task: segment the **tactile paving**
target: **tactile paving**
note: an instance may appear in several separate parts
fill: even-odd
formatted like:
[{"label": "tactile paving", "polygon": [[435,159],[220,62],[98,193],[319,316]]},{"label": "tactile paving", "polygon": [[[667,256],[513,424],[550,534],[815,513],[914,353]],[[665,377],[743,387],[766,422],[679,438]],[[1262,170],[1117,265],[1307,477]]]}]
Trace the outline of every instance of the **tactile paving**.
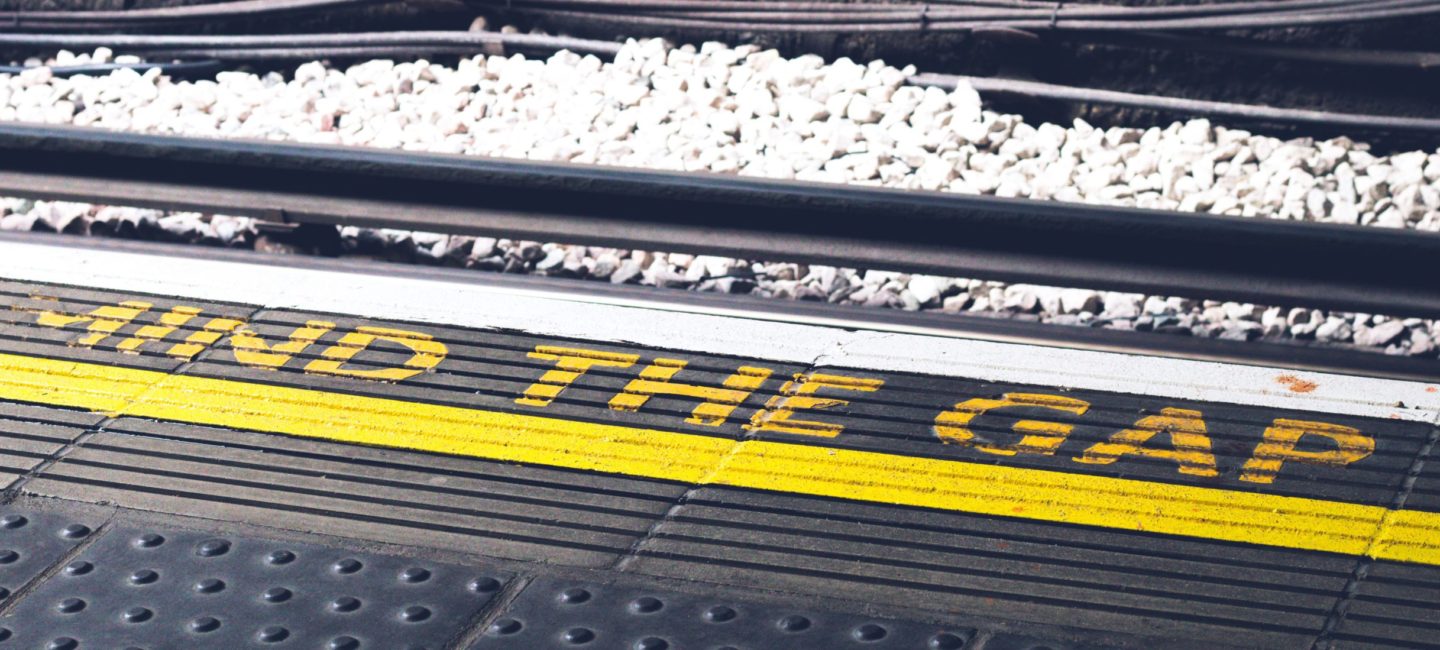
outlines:
[{"label": "tactile paving", "polygon": [[113,529],[13,606],[1,622],[10,641],[3,647],[54,648],[304,647],[337,650],[442,648],[473,624],[478,612],[501,590],[508,576],[497,572],[330,547],[180,531],[133,529]]},{"label": "tactile paving", "polygon": [[[0,487],[7,487],[54,455],[85,432],[86,428],[97,424],[104,419],[103,415],[68,409],[44,407],[14,402],[0,401]],[[1,383],[9,378],[0,378]]]},{"label": "tactile paving", "polygon": [[1091,645],[1078,645],[1014,634],[1003,633],[992,636],[983,642],[977,650],[1086,650],[1100,647]]},{"label": "tactile paving", "polygon": [[974,630],[851,615],[800,607],[791,607],[644,589],[635,587],[541,578],[529,585],[507,609],[494,618],[473,649],[508,648],[592,648],[650,650],[712,649],[717,650],[822,649],[826,650],[900,648],[958,650],[968,647],[975,634]]},{"label": "tactile paving", "polygon": [[925,604],[944,611],[983,612],[1016,621],[1153,634],[1164,639],[1223,639],[1229,644],[1254,648],[1308,647],[1342,592],[1354,566],[1350,558],[1226,545],[1201,540],[1171,539],[1019,521],[718,488],[703,488],[692,493],[636,552],[626,569],[640,574],[815,594],[841,594],[852,600]]},{"label": "tactile paving", "polygon": [[0,509],[0,602],[7,600],[14,593],[43,573],[91,535],[98,522],[59,514],[34,511]]},{"label": "tactile paving", "polygon": [[26,488],[33,493],[180,514],[201,506],[219,518],[267,526],[516,559],[596,566],[612,565],[680,497],[685,485],[347,445],[215,428],[122,418],[111,423]]},{"label": "tactile paving", "polygon": [[1359,583],[1342,620],[1331,639],[1317,646],[1323,648],[1440,648],[1440,568],[1380,561],[1371,565],[1366,578]]},{"label": "tactile paving", "polygon": [[[980,650],[1072,650],[1082,647],[1026,635],[1170,648],[1311,648],[1318,638],[1337,646],[1414,647],[1435,643],[1435,572],[1399,561],[1440,562],[1428,549],[1440,509],[1440,463],[1415,464],[1433,438],[1433,423],[1377,417],[1311,412],[1298,384],[1287,408],[1016,384],[694,353],[399,320],[386,321],[0,282],[0,371],[0,479],[28,497],[86,502],[162,519],[176,515],[349,539],[485,557],[616,571],[575,584],[541,578],[504,606],[485,595],[418,597],[403,560],[338,591],[334,567],[377,567],[382,561],[334,549],[226,538],[201,554],[208,536],[160,531],[155,560],[112,536],[45,564],[21,577],[24,598],[5,606],[7,647],[461,647],[669,649],[905,647]],[[831,598],[875,605],[869,613],[985,627],[980,633],[822,611]],[[247,336],[200,336],[191,354],[175,356],[174,345],[203,333],[211,315],[246,321]],[[770,604],[640,589],[677,581],[755,597]],[[157,306],[111,329],[103,307],[144,300]],[[1396,543],[1372,543],[1396,503],[1405,517]],[[417,339],[444,345],[444,362],[418,363]],[[744,397],[705,397],[737,377]],[[1377,551],[1369,576],[1355,584],[1356,561]],[[560,368],[571,357],[602,360],[581,372]],[[507,578],[489,574],[483,585],[499,589]],[[205,314],[166,329],[188,311]]]}]

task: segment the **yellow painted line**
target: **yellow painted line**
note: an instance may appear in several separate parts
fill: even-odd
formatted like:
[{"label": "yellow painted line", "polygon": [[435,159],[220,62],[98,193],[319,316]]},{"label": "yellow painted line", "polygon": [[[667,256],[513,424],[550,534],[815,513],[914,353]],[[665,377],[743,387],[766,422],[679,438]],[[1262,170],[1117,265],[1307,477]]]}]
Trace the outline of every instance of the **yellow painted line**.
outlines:
[{"label": "yellow painted line", "polygon": [[1377,558],[1436,565],[1440,563],[1440,514],[1413,510],[1397,510],[1388,512],[1381,532],[1370,555]]},{"label": "yellow painted line", "polygon": [[32,358],[12,355],[0,355],[0,385],[6,399],[80,408],[107,413],[115,413],[139,397],[143,391],[167,375],[159,372],[132,370],[86,363]]},{"label": "yellow painted line", "polygon": [[713,482],[744,487],[763,487],[778,491],[1123,529],[1358,555],[1365,552],[1387,509],[1355,504],[974,463],[760,441],[743,443]]},{"label": "yellow painted line", "polygon": [[1210,539],[1440,565],[1440,514],[1320,500],[958,461],[764,441],[744,441],[641,428],[413,402],[5,354],[0,354],[0,398],[82,408],[109,413],[356,443],[702,484],[724,485],[773,491]]}]

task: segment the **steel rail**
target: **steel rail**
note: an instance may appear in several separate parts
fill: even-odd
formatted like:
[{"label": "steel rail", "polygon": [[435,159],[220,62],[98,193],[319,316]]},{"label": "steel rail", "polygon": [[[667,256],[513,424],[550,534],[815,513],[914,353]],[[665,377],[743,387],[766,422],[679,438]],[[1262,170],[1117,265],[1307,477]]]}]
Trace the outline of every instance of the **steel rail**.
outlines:
[{"label": "steel rail", "polygon": [[1101,89],[1069,86],[1026,80],[927,73],[909,76],[907,83],[920,86],[931,86],[953,90],[960,84],[967,84],[980,93],[1011,95],[1034,98],[1141,108],[1188,115],[1212,115],[1261,122],[1336,126],[1356,130],[1380,130],[1401,132],[1440,133],[1440,118],[1426,118],[1333,112],[1149,95]]},{"label": "steel rail", "polygon": [[818,184],[358,148],[141,135],[80,128],[0,124],[0,194],[254,216],[284,222],[382,227],[714,254],[1032,283],[1405,316],[1440,317],[1440,286],[1432,273],[1440,252],[1440,234],[1341,225],[1286,222],[1025,200]]}]

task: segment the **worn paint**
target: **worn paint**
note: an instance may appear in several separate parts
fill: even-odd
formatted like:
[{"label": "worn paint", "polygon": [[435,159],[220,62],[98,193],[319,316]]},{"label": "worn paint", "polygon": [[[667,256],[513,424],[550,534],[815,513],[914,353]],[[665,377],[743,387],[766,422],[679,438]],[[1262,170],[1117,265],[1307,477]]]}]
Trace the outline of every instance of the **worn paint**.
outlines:
[{"label": "worn paint", "polygon": [[706,426],[718,426],[725,423],[731,413],[768,379],[773,371],[767,368],[742,365],[718,387],[689,384],[671,381],[689,363],[683,359],[657,358],[623,389],[621,393],[612,398],[609,405],[612,410],[633,412],[639,411],[654,395],[667,395],[701,399],[702,403],[695,408],[686,422]]},{"label": "worn paint", "polygon": [[783,385],[778,394],[769,400],[764,409],[757,411],[745,429],[752,431],[767,431],[824,437],[835,437],[843,431],[844,425],[810,419],[796,419],[795,412],[802,410],[816,410],[840,407],[849,404],[849,400],[818,396],[821,390],[838,391],[875,392],[883,386],[884,380],[875,378],[859,378],[826,373],[801,373]]},{"label": "worn paint", "polygon": [[696,311],[710,308],[658,301],[604,298],[589,294],[508,288],[441,276],[424,280],[391,274],[299,268],[269,260],[254,263],[201,257],[189,258],[28,242],[0,242],[0,278],[198,300],[462,327],[513,330],[560,339],[618,343],[805,364],[818,361],[835,368],[862,368],[871,373],[897,372],[1130,394],[1432,423],[1440,406],[1440,392],[1432,384],[1313,372],[1292,373],[1318,385],[1311,393],[1298,393],[1277,387],[1272,368],[903,333],[845,330],[838,326],[778,322]]},{"label": "worn paint", "polygon": [[1276,382],[1286,386],[1288,390],[1297,393],[1310,393],[1314,391],[1318,388],[1318,383],[1302,379],[1294,375],[1287,374],[1276,377]]},{"label": "worn paint", "polygon": [[943,443],[970,446],[989,454],[1008,456],[1023,453],[1053,455],[1074,429],[1073,424],[1021,419],[1012,425],[1012,430],[1023,436],[1018,442],[1008,445],[976,440],[976,435],[968,426],[976,417],[992,411],[1016,407],[1046,408],[1079,416],[1087,413],[1090,403],[1069,397],[1032,393],[1007,393],[1000,399],[974,398],[958,404],[951,410],[940,414],[936,419],[934,430]]},{"label": "worn paint", "polygon": [[[885,379],[816,372],[800,373],[784,383],[767,403],[748,417],[734,418],[736,410],[771,378],[775,370],[757,365],[740,365],[719,387],[676,381],[690,361],[662,356],[649,361],[609,402],[609,409],[637,414],[655,395],[699,400],[685,424],[716,428],[738,418],[748,431],[831,438],[841,435],[844,424],[796,417],[796,412],[846,407],[850,401],[831,395],[837,392],[878,392]],[[332,321],[311,319],[278,342],[265,339],[240,320],[214,317],[167,352],[171,356],[190,355],[228,335],[235,361],[242,365],[272,370],[282,369],[313,347],[320,347],[319,357],[302,365],[305,373],[387,382],[403,381],[441,365],[449,350],[429,333],[360,324],[327,346],[320,342],[338,326]],[[1051,410],[1075,420],[1089,411],[1090,403],[1064,395],[1013,392],[999,398],[972,397],[935,416],[933,434],[941,441],[996,456],[1056,455],[1074,429],[1074,423],[1021,419],[1010,425],[1020,440],[1006,444],[975,434],[971,422],[980,416],[1015,409]],[[1110,465],[1128,457],[1157,459],[1174,463],[1177,473],[1206,479],[1220,476],[1216,455],[1201,411],[1163,406],[1158,415],[1148,415],[1070,458],[1081,465]],[[1367,458],[1374,450],[1374,439],[1357,429],[1321,422],[1277,418],[1254,448],[1238,477],[1241,482],[1271,484],[1287,461],[1340,468]],[[51,310],[37,312],[36,324],[52,327],[86,326],[72,344],[93,348],[108,338],[118,340],[117,351],[135,354],[144,343],[160,343],[203,312],[197,307],[175,306],[161,316],[159,325],[144,325],[127,338],[119,332],[154,305],[148,302],[126,301],[81,315],[68,315]],[[541,344],[527,357],[553,363],[513,403],[529,408],[546,409],[592,368],[628,369],[642,361],[641,355]],[[353,367],[346,364],[378,340],[408,349],[412,355],[401,364],[384,367]],[[1296,450],[1305,436],[1334,439],[1337,449],[1317,452]]]},{"label": "worn paint", "polygon": [[[426,333],[382,327],[359,326],[319,353],[322,358],[311,361],[304,368],[305,372],[388,382],[401,381],[437,366],[447,356],[448,348]],[[202,327],[168,349],[166,355],[189,361],[227,335],[236,361],[245,366],[273,369],[284,367],[336,328],[336,323],[313,319],[291,332],[283,342],[273,343],[253,332],[244,321],[225,317],[209,318]],[[77,346],[94,348],[113,336],[155,305],[142,301],[124,301],[117,305],[100,307],[86,314],[68,314],[54,310],[36,311],[36,325],[63,328],[74,325],[86,325],[86,333],[72,343]],[[115,343],[115,350],[136,355],[147,342],[162,343],[179,329],[204,312],[199,307],[176,305],[161,316],[159,325],[143,325],[134,334]],[[346,362],[378,340],[388,341],[410,349],[413,355],[398,367],[358,369],[346,367]]]},{"label": "worn paint", "polygon": [[[1440,565],[1440,513],[1396,512],[1384,507],[1202,487],[761,440],[746,440],[457,407],[0,353],[0,399],[88,409],[107,413],[498,460],[669,480],[698,485],[711,484],[1210,539]],[[1281,447],[1296,434],[1283,431],[1273,437]],[[1183,428],[1189,413],[1170,413]]]}]

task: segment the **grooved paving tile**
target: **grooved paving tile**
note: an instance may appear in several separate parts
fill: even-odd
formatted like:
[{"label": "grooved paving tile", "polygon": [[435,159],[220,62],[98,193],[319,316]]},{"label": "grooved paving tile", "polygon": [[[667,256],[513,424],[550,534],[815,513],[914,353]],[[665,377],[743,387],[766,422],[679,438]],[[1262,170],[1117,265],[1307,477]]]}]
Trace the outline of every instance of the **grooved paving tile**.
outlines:
[{"label": "grooved paving tile", "polygon": [[1044,639],[1015,634],[1004,633],[992,636],[982,642],[977,650],[1079,650],[1098,647],[1097,646],[1063,643],[1048,639]]},{"label": "grooved paving tile", "polygon": [[81,435],[88,428],[104,420],[103,416],[87,412],[0,401],[0,487],[7,487],[26,472],[32,469]]},{"label": "grooved paving tile", "polygon": [[[1381,513],[1394,499],[1434,425],[1160,398],[826,367],[815,373],[884,381],[881,390],[865,391],[842,379],[815,392],[821,399],[789,413],[789,430],[768,429],[807,369],[796,365],[460,328],[186,302],[203,313],[156,340],[154,326],[173,303],[159,300],[104,339],[76,346],[94,319],[53,327],[35,324],[42,310],[82,315],[130,296],[0,281],[0,352],[166,370],[181,367],[168,346],[200,331],[210,317],[234,316],[256,337],[217,335],[182,372],[232,383],[172,377],[131,413],[286,432],[290,435],[128,418],[111,422],[23,487],[24,493],[382,542],[573,566],[594,567],[813,598],[892,604],[1019,622],[1018,633],[964,638],[992,650],[1066,646],[1024,636],[1025,624],[1045,624],[1218,645],[1307,648],[1330,616]],[[524,591],[511,616],[521,627],[502,625],[480,643],[536,648],[580,639],[590,647],[686,647],[694,626],[709,630],[693,597],[666,593],[661,618],[624,609],[647,596],[605,583],[589,584],[590,604],[557,602],[536,593],[569,587],[542,580]],[[1421,645],[1437,633],[1433,574],[1379,562],[1334,638],[1342,644]],[[100,416],[0,403],[0,480],[12,479],[101,421]],[[936,631],[897,621],[882,621],[883,638],[861,620],[803,608],[807,634],[754,625],[735,643],[755,647],[915,647]],[[718,421],[691,415],[706,397],[658,394],[642,400],[628,386],[659,357],[687,362],[668,382],[711,395],[727,381],[749,385]],[[140,629],[162,615],[149,605],[124,626],[126,603],[106,601],[110,614],[81,633]],[[1440,511],[1440,463],[1423,467],[1407,508]],[[581,348],[608,362],[557,380],[554,348]],[[1288,461],[1259,462],[1285,422],[1305,422]],[[305,436],[419,446],[516,462],[348,444]],[[8,358],[34,378],[70,372],[69,363]],[[444,361],[416,373],[418,342],[443,344]],[[106,383],[115,400],[134,399],[136,379]],[[778,612],[742,603],[746,621],[784,620]],[[520,399],[549,374],[551,400]],[[1373,449],[1340,448],[1341,440],[1373,441]],[[683,480],[757,488],[692,487]],[[672,603],[695,612],[668,619]],[[35,394],[13,380],[16,400]],[[124,345],[147,327],[152,340]],[[309,392],[259,387],[255,383],[313,389]],[[1274,547],[1208,540],[1246,539]],[[79,374],[67,386],[88,387]]]},{"label": "grooved paving tile", "polygon": [[1392,562],[1376,562],[1371,566],[1367,577],[1360,582],[1347,614],[1334,637],[1334,648],[1440,648],[1440,568]]},{"label": "grooved paving tile", "polygon": [[[843,427],[840,434],[760,431],[759,439],[1041,469],[1375,505],[1388,505],[1430,432],[1430,424],[1107,393],[820,366],[815,372],[884,381],[878,391],[829,386],[815,393],[840,402],[792,414],[793,419],[818,421]],[[257,313],[249,327],[271,345],[284,342],[309,321],[334,323],[315,343],[290,352],[277,371],[240,364],[231,340],[221,340],[186,372],[191,374],[635,427],[647,427],[732,438],[744,436],[753,418],[773,413],[769,405],[804,368],[761,360],[721,357],[422,324],[375,322],[318,314],[270,310]],[[764,369],[769,374],[717,425],[698,424],[691,416],[701,398],[653,395],[636,411],[618,410],[611,405],[650,362],[665,356],[689,362],[669,382],[717,388],[742,366]],[[1243,473],[1276,421],[1317,422],[1326,426],[1351,428],[1375,445],[1360,458],[1341,467],[1321,462],[1284,462],[1273,477]],[[403,367],[416,353],[400,343],[377,338],[359,349],[342,341],[363,327],[379,327],[427,335],[446,346],[445,358],[437,366],[395,384],[307,372],[307,366],[344,353],[344,371],[361,373]],[[531,354],[541,346],[584,348],[611,355],[634,355],[628,366],[594,366],[574,377],[547,406],[516,402],[557,363]],[[1149,451],[1190,453],[1191,458],[1214,458],[1199,468],[1155,452],[1082,459],[1088,450],[1126,430],[1158,426],[1161,417],[1182,413],[1194,418],[1209,447],[1193,449],[1167,429],[1150,436],[1143,446]],[[971,442],[944,441],[937,433],[937,418],[969,400],[999,400],[1008,394],[1048,394],[1085,405],[1083,414],[1042,406],[1009,405],[976,415],[968,422]],[[1046,452],[991,453],[980,446],[1012,446],[1021,438],[1011,427],[1027,418],[1069,427],[1062,440]],[[1338,442],[1313,432],[1302,437],[1294,449],[1302,454],[1334,451]]]},{"label": "grooved paving tile", "polygon": [[[176,369],[187,360],[167,354],[173,345],[202,330],[212,318],[248,319],[254,308],[216,303],[91,290],[0,280],[0,352],[82,361],[127,367],[166,371]],[[165,325],[171,309],[178,306],[199,310],[181,322],[177,319],[160,340],[155,338],[157,330],[148,328]],[[40,324],[39,317],[46,312],[68,317],[75,322],[51,326]],[[102,334],[90,328],[108,319],[111,323]],[[150,307],[138,306],[129,310],[121,309],[121,302],[144,303]],[[96,340],[86,342],[93,335]]]},{"label": "grooved paving tile", "polygon": [[924,603],[930,608],[1016,620],[1181,639],[1213,639],[1248,647],[1302,648],[1320,629],[1350,576],[1355,560],[1349,557],[1100,529],[721,488],[704,488],[691,495],[627,561],[626,569],[646,574],[808,594],[839,594],[858,601]]},{"label": "grooved paving tile", "polygon": [[42,574],[90,536],[100,521],[91,517],[77,517],[31,510],[4,508],[0,510],[0,604],[9,599],[11,595]]},{"label": "grooved paving tile", "polygon": [[1429,456],[1425,461],[1417,478],[1406,500],[1406,509],[1421,510],[1431,512],[1440,512],[1440,446],[1431,449]]},{"label": "grooved paving tile", "polygon": [[[626,345],[567,340],[504,332],[451,328],[435,325],[362,320],[338,316],[266,310],[252,319],[251,328],[268,342],[282,342],[306,322],[324,319],[336,326],[278,368],[278,372],[239,364],[230,340],[221,341],[186,373],[474,408],[623,425],[648,427],[733,438],[744,435],[743,425],[773,397],[784,382],[805,369],[799,365],[690,353],[671,352]],[[306,366],[320,359],[347,334],[363,326],[419,332],[432,337],[447,347],[444,360],[434,369],[394,384],[304,372]],[[687,363],[668,382],[719,388],[743,366],[762,368],[769,374],[734,410],[723,423],[711,426],[686,422],[703,399],[655,394],[636,411],[610,409],[610,402],[656,358],[682,359]],[[516,403],[527,390],[557,365],[554,360],[529,356],[540,346],[577,348],[636,357],[632,364],[621,367],[597,365],[580,374],[547,406]],[[415,354],[400,344],[378,339],[346,360],[344,369],[362,371],[400,367]]]},{"label": "grooved paving tile", "polygon": [[221,647],[329,648],[333,650],[440,648],[463,633],[480,611],[501,589],[510,576],[490,570],[364,553],[340,548],[174,530],[126,528],[110,530],[62,569],[15,604],[0,622],[12,635],[1,647],[70,649],[140,647],[152,648]]},{"label": "grooved paving tile", "polygon": [[205,516],[389,542],[469,551],[484,555],[601,567],[616,561],[679,497],[686,487],[678,484],[300,439],[291,437],[126,418],[114,422],[28,485],[31,493],[180,514],[205,511]]},{"label": "grooved paving tile", "polygon": [[728,649],[732,650],[807,649],[823,650],[906,649],[960,650],[969,647],[976,630],[835,613],[808,607],[785,606],[699,596],[614,584],[543,578],[528,585],[515,601],[491,619],[491,625],[471,648],[478,650],[517,648],[540,650],[547,648],[592,648],[650,650]]},{"label": "grooved paving tile", "polygon": [[[885,385],[877,392],[827,390],[821,394],[844,399],[849,403],[806,415],[845,427],[838,437],[809,440],[830,446],[1060,471],[1386,506],[1392,503],[1408,469],[1429,437],[1433,424],[1150,397],[916,375],[821,367],[817,371],[857,377],[884,377]],[[1345,466],[1289,461],[1267,482],[1241,478],[1243,468],[1252,460],[1268,429],[1278,420],[1305,421],[1348,427],[1373,440],[1375,449]],[[1174,440],[1170,429],[1155,431],[1141,447],[1161,453],[1180,451],[1203,452],[1201,458],[1213,458],[1214,465],[1187,469],[1172,457],[1142,453],[1085,458],[1086,451],[1126,430],[1148,430],[1165,424],[1163,409],[1183,410],[1208,441],[1209,448],[1192,447]],[[1050,450],[1015,450],[1025,434],[1012,428],[1025,419],[1069,427]],[[1300,437],[1295,450],[1308,453],[1333,452],[1339,443],[1323,435],[1310,433]],[[942,422],[940,415],[973,410],[975,414],[962,425],[970,440],[941,439],[936,425],[962,428],[957,418]],[[1071,404],[1001,406],[1005,395],[1038,394],[1069,400]],[[796,442],[805,438],[765,432],[759,438]],[[1083,405],[1084,413],[1065,411]]]}]

